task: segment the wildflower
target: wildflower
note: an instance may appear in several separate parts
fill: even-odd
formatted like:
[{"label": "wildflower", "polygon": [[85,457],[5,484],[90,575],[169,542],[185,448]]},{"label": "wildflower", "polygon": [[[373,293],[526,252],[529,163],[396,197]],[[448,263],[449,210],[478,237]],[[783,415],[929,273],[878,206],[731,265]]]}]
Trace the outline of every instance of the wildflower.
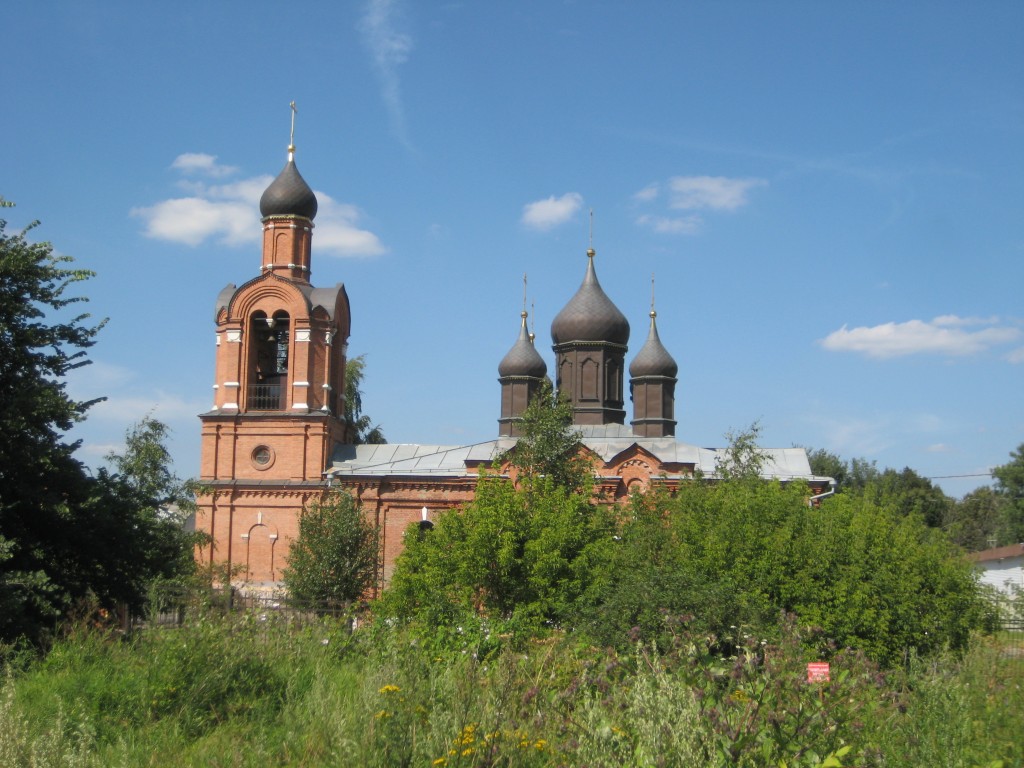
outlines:
[{"label": "wildflower", "polygon": [[447,765],[447,757],[441,757],[432,761],[431,766],[443,766]]},{"label": "wildflower", "polygon": [[380,710],[374,715],[375,719],[380,720],[385,719],[391,716],[391,713],[386,710]]},{"label": "wildflower", "polygon": [[379,691],[380,694],[386,694],[398,692],[402,689],[400,687],[392,684],[388,684],[380,688]]},{"label": "wildflower", "polygon": [[546,748],[547,744],[546,739],[538,739],[533,745],[537,750],[542,751]]}]

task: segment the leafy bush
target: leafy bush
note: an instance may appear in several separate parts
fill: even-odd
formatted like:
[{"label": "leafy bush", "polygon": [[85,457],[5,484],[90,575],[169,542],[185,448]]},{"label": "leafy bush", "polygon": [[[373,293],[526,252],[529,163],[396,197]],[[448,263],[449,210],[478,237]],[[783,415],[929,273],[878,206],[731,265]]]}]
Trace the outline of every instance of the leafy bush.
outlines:
[{"label": "leafy bush", "polygon": [[971,631],[983,624],[987,610],[971,567],[941,532],[926,527],[919,517],[902,515],[863,496],[842,495],[816,508],[808,507],[806,486],[758,482],[724,482],[713,485],[695,483],[682,487],[674,498],[660,493],[634,497],[603,576],[589,590],[584,625],[599,641],[618,645],[639,638],[663,643],[666,617],[689,616],[688,621],[701,631],[725,637],[730,626],[744,625],[765,636],[776,637],[775,625],[781,612],[795,614],[801,625],[818,631],[803,634],[807,653],[826,656],[844,647],[858,648],[886,666],[902,661],[911,648],[922,654],[966,647]]}]

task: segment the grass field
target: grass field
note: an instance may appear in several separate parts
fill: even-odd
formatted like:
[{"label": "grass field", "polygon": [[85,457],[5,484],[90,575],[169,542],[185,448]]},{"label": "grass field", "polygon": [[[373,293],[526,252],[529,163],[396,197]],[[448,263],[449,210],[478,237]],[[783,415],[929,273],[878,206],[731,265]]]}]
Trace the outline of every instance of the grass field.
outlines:
[{"label": "grass field", "polygon": [[711,766],[1018,766],[1024,764],[1024,661],[1016,635],[977,641],[963,658],[908,659],[905,669],[883,672],[857,654],[840,652],[831,662],[831,681],[809,685],[797,642],[766,644],[737,630],[734,655],[714,656],[701,638],[681,636],[677,646],[659,654],[641,646],[627,653],[592,647],[561,633],[529,638],[500,638],[476,630],[440,644],[426,634],[378,625],[351,633],[345,620],[290,621],[258,614],[223,616],[210,613],[182,627],[143,631],[128,637],[93,630],[73,632],[43,657],[12,658],[0,696],[0,765],[7,766]]}]

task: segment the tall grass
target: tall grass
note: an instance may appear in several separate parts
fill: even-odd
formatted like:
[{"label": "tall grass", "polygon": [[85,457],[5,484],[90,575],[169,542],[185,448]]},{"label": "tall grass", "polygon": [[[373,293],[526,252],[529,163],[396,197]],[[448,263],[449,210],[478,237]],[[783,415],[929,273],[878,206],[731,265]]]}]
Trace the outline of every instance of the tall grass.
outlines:
[{"label": "tall grass", "polygon": [[817,765],[942,766],[1024,765],[1020,736],[1024,709],[1024,661],[978,642],[964,657],[916,661],[903,673],[885,675],[855,654],[835,658],[831,683],[809,686],[796,643],[764,646],[755,638],[737,643],[734,657],[715,657],[700,637],[681,637],[676,651],[659,656],[643,646],[628,655],[579,644],[574,638],[558,635],[515,643],[467,637],[462,647],[441,651],[402,629],[378,626],[351,634],[344,622],[324,620],[296,626],[254,616],[209,617],[182,628],[149,631],[128,639],[83,630],[58,643],[46,657],[8,676],[0,693],[0,766],[458,766],[812,766]]}]

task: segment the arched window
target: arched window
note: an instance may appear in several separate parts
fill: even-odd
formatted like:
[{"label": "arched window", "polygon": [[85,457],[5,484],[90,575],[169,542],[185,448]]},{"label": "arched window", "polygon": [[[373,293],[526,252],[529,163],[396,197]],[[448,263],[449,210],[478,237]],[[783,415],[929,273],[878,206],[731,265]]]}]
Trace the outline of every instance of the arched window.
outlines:
[{"label": "arched window", "polygon": [[282,410],[286,407],[285,400],[290,348],[290,323],[288,314],[283,311],[276,312],[269,318],[264,311],[257,311],[251,316],[249,333],[250,347],[250,383],[247,403],[250,410]]}]

